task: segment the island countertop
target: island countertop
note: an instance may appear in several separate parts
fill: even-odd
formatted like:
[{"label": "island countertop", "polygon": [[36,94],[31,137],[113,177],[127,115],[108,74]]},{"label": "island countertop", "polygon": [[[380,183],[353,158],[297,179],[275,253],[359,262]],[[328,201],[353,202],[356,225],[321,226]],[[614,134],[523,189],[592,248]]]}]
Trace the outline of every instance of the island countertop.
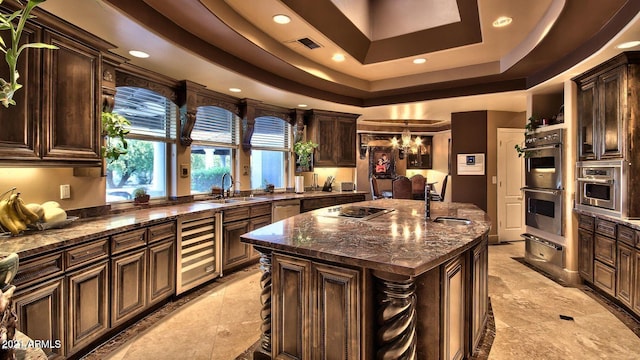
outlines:
[{"label": "island countertop", "polygon": [[[471,220],[469,225],[446,225],[425,219],[424,201],[389,199],[381,199],[331,207],[303,213],[247,233],[242,236],[242,241],[252,244],[260,248],[272,249],[287,253],[397,274],[417,276],[441,264],[467,250],[481,241],[483,235],[488,233],[491,223],[485,212],[473,204],[435,202],[431,202],[431,219],[438,217],[453,217]],[[394,210],[366,220],[339,216],[339,208],[347,206],[367,206]]]}]

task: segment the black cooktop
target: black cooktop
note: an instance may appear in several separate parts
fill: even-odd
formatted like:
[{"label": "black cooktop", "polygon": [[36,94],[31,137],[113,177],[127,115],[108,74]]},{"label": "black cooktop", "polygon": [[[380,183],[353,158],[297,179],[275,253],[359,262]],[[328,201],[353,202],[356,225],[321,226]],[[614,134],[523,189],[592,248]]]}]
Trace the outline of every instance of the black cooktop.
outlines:
[{"label": "black cooktop", "polygon": [[372,207],[362,206],[344,206],[340,208],[338,216],[340,216],[364,219],[364,218],[368,219],[377,216],[385,214],[394,210],[395,209],[389,209]]}]

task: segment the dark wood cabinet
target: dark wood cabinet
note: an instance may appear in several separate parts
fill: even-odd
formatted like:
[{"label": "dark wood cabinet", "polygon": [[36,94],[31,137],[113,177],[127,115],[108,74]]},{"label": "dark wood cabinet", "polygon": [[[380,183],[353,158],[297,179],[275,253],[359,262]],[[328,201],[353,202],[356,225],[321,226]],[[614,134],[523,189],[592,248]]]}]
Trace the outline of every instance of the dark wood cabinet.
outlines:
[{"label": "dark wood cabinet", "polygon": [[633,293],[632,289],[633,283],[633,277],[635,268],[634,263],[635,259],[635,250],[628,246],[619,242],[617,250],[616,283],[616,298],[629,307],[632,308],[632,297]]},{"label": "dark wood cabinet", "polygon": [[580,229],[578,233],[578,267],[579,273],[583,279],[593,284],[593,266],[594,256],[593,258],[594,250],[594,237],[593,232],[590,232],[583,229]]},{"label": "dark wood cabinet", "polygon": [[109,315],[108,261],[103,261],[95,265],[75,271],[67,275],[69,292],[68,297],[67,348],[67,355],[74,353],[98,338],[109,330]]},{"label": "dark wood cabinet", "polygon": [[223,271],[228,271],[245,266],[250,263],[255,262],[259,257],[259,253],[253,249],[252,245],[241,242],[240,235],[269,224],[271,223],[271,203],[226,210],[223,213],[222,267]]},{"label": "dark wood cabinet", "polygon": [[632,299],[632,305],[633,303],[632,310],[636,315],[640,316],[640,249],[636,249],[634,256],[634,261],[633,276],[632,280],[634,285],[632,289],[633,294]]},{"label": "dark wood cabinet", "polygon": [[465,290],[466,286],[465,275],[466,270],[464,257],[461,256],[443,265],[442,278],[441,282],[442,286],[442,302],[441,306],[443,319],[442,320],[442,334],[441,359],[452,360],[464,359],[465,355],[465,312],[466,306],[465,302],[466,296]]},{"label": "dark wood cabinet", "polygon": [[599,289],[612,296],[615,296],[615,268],[604,264],[601,262],[596,260],[594,263],[594,283]]},{"label": "dark wood cabinet", "polygon": [[149,246],[148,251],[148,292],[147,294],[148,298],[147,307],[155,304],[171,296],[175,293],[175,278],[176,274],[175,267],[175,239],[161,242]]},{"label": "dark wood cabinet", "polygon": [[578,97],[578,156],[580,160],[588,160],[614,158],[622,158],[625,154],[625,136],[627,120],[625,113],[627,101],[627,65],[617,62],[594,70],[577,79],[579,88]]},{"label": "dark wood cabinet", "polygon": [[488,254],[487,247],[488,239],[484,239],[482,243],[475,248],[472,253],[471,272],[471,284],[470,288],[471,292],[471,341],[469,350],[466,354],[470,355],[480,342],[486,322],[488,310]]},{"label": "dark wood cabinet", "polygon": [[147,276],[146,272],[147,256],[145,248],[119,255],[115,257],[111,260],[112,274],[111,285],[111,325],[116,326],[131,318],[145,309],[146,303]]},{"label": "dark wood cabinet", "polygon": [[[65,311],[69,308],[65,306],[64,293],[64,278],[60,277],[30,288],[24,288],[15,293],[13,298],[15,309],[17,316],[17,329],[26,334],[32,339],[36,340],[51,341],[55,342],[53,347],[43,349],[47,355],[49,359],[63,359],[65,352]],[[55,341],[59,342],[57,347]]]},{"label": "dark wood cabinet", "polygon": [[273,289],[278,289],[272,295],[272,305],[277,316],[273,319],[273,346],[272,353],[274,358],[303,359],[360,359],[362,295],[358,292],[361,285],[361,276],[360,271],[310,261],[279,254],[273,254]]},{"label": "dark wood cabinet", "polygon": [[101,52],[65,36],[52,32],[44,31],[44,42],[55,45],[59,48],[54,51],[47,51],[44,56],[43,77],[43,159],[71,161],[99,161],[101,157],[100,150],[100,125],[101,87],[100,82]]},{"label": "dark wood cabinet", "polygon": [[311,110],[307,112],[308,136],[311,140],[319,145],[315,150],[314,157],[314,167],[356,167],[356,119],[360,115],[328,111]]}]

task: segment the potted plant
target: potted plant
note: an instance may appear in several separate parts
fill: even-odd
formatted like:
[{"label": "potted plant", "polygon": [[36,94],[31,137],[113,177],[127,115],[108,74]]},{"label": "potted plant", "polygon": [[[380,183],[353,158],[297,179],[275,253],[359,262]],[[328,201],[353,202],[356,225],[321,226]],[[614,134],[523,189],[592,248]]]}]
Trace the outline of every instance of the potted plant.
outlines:
[{"label": "potted plant", "polygon": [[[6,30],[10,31],[10,41],[7,43],[0,37],[0,50],[5,54],[4,58],[9,68],[9,81],[0,78],[0,102],[6,107],[16,104],[13,98],[14,93],[22,87],[17,81],[19,77],[17,66],[18,58],[23,51],[28,48],[36,48],[57,49],[55,45],[40,43],[31,43],[19,44],[26,21],[30,18],[30,14],[33,8],[46,0],[29,0],[23,8],[14,12],[4,13],[0,13],[0,30]],[[17,20],[17,24],[13,23]]]},{"label": "potted plant", "polygon": [[[525,135],[536,130],[538,126],[538,119],[533,116],[531,116],[525,126]],[[524,150],[526,149],[522,147],[518,144],[517,143],[514,147],[518,153],[518,157],[520,157],[524,156],[525,158],[528,157],[528,153]]]},{"label": "potted plant", "polygon": [[145,204],[149,202],[150,196],[147,192],[146,188],[144,187],[140,187],[138,188],[137,188],[133,191],[134,201],[135,204]]},{"label": "potted plant", "polygon": [[129,127],[131,124],[125,117],[119,114],[111,112],[103,111],[101,116],[102,126],[102,133],[105,138],[105,142],[101,149],[103,158],[110,162],[118,159],[122,155],[126,154],[128,145],[125,138],[130,132]]},{"label": "potted plant", "polygon": [[299,141],[294,144],[294,151],[296,155],[296,172],[311,171],[313,168],[312,161],[312,157],[314,149],[318,147],[318,144],[314,143],[310,140],[305,142],[303,141]]}]

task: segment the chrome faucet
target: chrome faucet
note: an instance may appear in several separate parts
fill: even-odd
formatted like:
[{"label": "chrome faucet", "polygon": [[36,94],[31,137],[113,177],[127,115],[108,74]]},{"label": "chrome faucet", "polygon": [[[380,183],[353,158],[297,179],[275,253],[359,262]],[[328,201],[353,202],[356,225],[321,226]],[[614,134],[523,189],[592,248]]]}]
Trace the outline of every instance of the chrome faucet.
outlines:
[{"label": "chrome faucet", "polygon": [[[222,179],[221,186],[222,192],[222,196],[223,200],[225,197],[224,193],[225,193],[225,188],[224,186],[226,177],[228,176],[230,179],[230,185],[228,189],[226,189],[228,192],[233,186],[233,178],[231,174],[229,173],[224,173]],[[230,197],[228,193],[226,197]]]}]

